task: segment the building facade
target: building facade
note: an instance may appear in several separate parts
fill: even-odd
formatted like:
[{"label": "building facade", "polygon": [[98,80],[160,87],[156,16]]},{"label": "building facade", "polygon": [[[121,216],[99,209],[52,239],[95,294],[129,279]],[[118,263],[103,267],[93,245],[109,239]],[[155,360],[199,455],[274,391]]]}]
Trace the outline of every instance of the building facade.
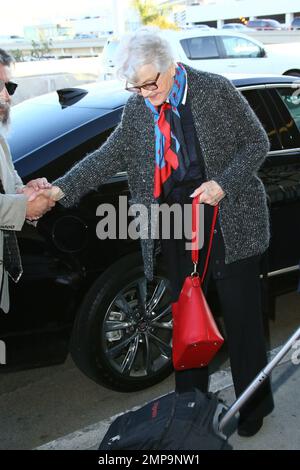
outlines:
[{"label": "building facade", "polygon": [[190,25],[205,24],[215,27],[221,27],[224,23],[233,22],[240,22],[243,18],[247,20],[259,18],[266,18],[275,19],[282,23],[289,25],[295,16],[300,16],[300,0],[290,0],[286,1],[280,0],[191,0],[167,0],[158,1],[158,3],[164,5],[173,5],[173,10],[174,20],[183,27],[183,23]]}]

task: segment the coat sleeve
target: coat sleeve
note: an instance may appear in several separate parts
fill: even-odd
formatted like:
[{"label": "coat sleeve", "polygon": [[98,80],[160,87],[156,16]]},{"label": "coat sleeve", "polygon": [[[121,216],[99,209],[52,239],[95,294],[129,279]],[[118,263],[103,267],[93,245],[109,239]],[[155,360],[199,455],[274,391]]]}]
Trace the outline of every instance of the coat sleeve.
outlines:
[{"label": "coat sleeve", "polygon": [[4,139],[2,142],[2,146],[4,146],[4,149],[6,157],[6,162],[9,167],[10,167],[12,175],[13,175],[14,179],[15,192],[19,189],[24,187],[23,181],[22,180],[18,173],[15,169],[11,154],[10,149],[6,141]]},{"label": "coat sleeve", "polygon": [[16,190],[24,187],[24,184],[21,178],[18,173],[15,169],[10,152],[9,150],[9,154],[8,163],[11,168],[13,175],[14,175],[15,191],[18,191]]},{"label": "coat sleeve", "polygon": [[18,171],[14,170],[15,174],[15,190],[20,189],[24,187],[24,184],[21,178],[17,172]]},{"label": "coat sleeve", "polygon": [[27,202],[27,197],[22,194],[0,194],[0,230],[11,230],[20,231],[22,228],[25,221],[26,216]]},{"label": "coat sleeve", "polygon": [[[0,194],[0,230],[11,230],[20,231],[22,228],[25,221],[27,208],[27,196],[20,194]],[[24,186],[22,181],[20,177],[14,167],[9,149],[7,145],[7,164],[9,165],[14,176],[15,187],[15,191],[19,188]]]},{"label": "coat sleeve", "polygon": [[264,161],[270,148],[269,139],[261,123],[247,101],[229,80],[222,76],[221,83],[222,92],[221,101],[228,114],[228,119],[232,119],[233,130],[236,136],[236,147],[235,152],[228,165],[224,170],[222,174],[212,178],[215,181],[220,185],[230,200],[234,200],[240,194],[247,183],[258,170]]},{"label": "coat sleeve", "polygon": [[119,171],[127,171],[127,163],[129,154],[133,147],[135,139],[135,135],[130,122],[130,117],[129,104],[128,102],[123,111],[121,121],[103,145],[92,153],[88,155],[67,172],[64,176],[51,183],[60,187],[65,196],[59,202],[66,207],[70,207],[77,203],[85,194],[92,190],[96,189]]}]

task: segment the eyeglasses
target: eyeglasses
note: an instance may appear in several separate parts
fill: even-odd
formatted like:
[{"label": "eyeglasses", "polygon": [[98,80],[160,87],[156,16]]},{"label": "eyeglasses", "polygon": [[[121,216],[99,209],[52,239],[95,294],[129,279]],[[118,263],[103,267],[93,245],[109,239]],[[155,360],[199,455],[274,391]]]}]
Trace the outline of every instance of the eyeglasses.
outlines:
[{"label": "eyeglasses", "polygon": [[5,87],[7,91],[10,96],[14,94],[18,85],[16,83],[9,81],[10,82],[5,82],[2,80],[0,80],[0,94],[3,91],[4,87]]},{"label": "eyeglasses", "polygon": [[158,87],[157,82],[160,75],[160,73],[158,73],[154,81],[146,83],[140,86],[128,86],[126,81],[126,84],[125,89],[130,92],[141,93],[142,89],[144,89],[150,91],[156,90]]}]

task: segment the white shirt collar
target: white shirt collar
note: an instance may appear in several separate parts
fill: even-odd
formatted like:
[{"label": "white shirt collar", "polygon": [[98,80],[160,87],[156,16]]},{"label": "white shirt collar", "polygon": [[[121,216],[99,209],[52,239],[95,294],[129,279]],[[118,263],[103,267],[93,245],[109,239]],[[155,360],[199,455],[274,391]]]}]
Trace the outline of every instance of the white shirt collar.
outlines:
[{"label": "white shirt collar", "polygon": [[[186,79],[185,88],[183,98],[181,104],[185,105],[186,104],[187,90],[188,89],[187,76],[186,72],[185,71]],[[167,98],[166,102],[169,102],[169,98]]]},{"label": "white shirt collar", "polygon": [[186,103],[187,91],[188,87],[187,82],[187,74],[186,77],[186,81],[184,95],[182,100],[182,104],[185,105]]}]

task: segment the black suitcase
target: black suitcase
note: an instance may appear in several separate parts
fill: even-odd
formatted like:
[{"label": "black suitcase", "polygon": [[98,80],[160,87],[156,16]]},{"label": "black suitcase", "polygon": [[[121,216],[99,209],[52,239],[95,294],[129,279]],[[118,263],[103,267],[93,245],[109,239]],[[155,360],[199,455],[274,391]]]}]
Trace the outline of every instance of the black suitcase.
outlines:
[{"label": "black suitcase", "polygon": [[190,392],[177,394],[174,392],[154,400],[135,411],[128,412],[116,418],[108,430],[100,445],[98,450],[210,450],[231,449],[223,430],[229,422],[266,379],[274,368],[280,361],[300,336],[300,326],[271,361],[257,376],[238,399],[229,408],[218,398],[217,394],[205,394],[196,389]]},{"label": "black suitcase", "polygon": [[214,433],[213,427],[217,424],[216,420],[224,408],[215,395],[202,393],[197,389],[192,390],[194,391],[178,394],[174,392],[156,399],[135,411],[128,412],[120,416],[113,422],[100,445],[99,450],[202,450],[207,449],[214,450],[230,448],[222,435]]}]

